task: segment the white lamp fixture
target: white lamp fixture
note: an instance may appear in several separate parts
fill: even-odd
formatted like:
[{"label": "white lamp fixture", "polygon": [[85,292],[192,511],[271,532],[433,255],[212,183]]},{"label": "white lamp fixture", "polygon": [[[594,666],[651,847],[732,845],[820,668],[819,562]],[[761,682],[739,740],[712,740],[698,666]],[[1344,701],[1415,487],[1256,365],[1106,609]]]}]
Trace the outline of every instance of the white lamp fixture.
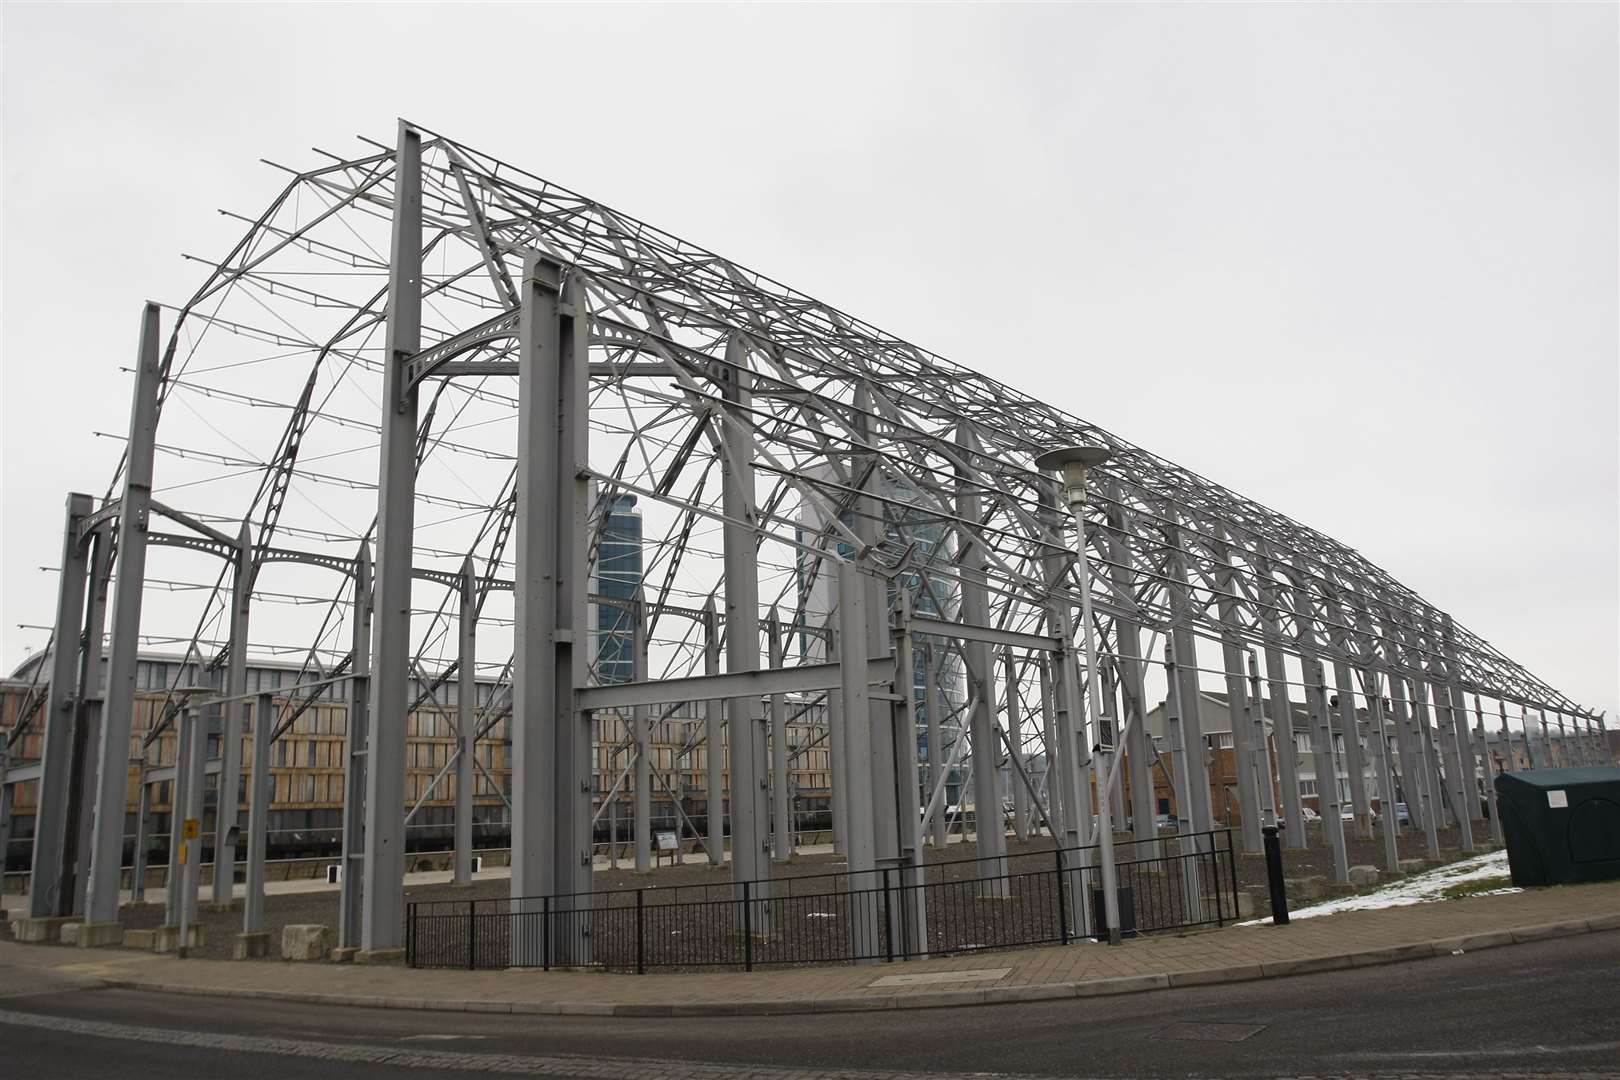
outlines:
[{"label": "white lamp fixture", "polygon": [[1087,471],[1106,462],[1113,454],[1105,447],[1081,445],[1068,445],[1045,452],[1035,458],[1034,464],[1040,471],[1061,473],[1066,491],[1071,503],[1085,503]]}]

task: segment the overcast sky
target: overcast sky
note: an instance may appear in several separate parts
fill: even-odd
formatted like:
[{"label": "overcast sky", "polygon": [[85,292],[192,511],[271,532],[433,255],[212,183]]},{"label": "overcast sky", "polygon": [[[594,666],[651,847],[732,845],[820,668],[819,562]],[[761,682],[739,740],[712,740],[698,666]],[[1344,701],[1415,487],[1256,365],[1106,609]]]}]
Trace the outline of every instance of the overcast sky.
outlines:
[{"label": "overcast sky", "polygon": [[1609,4],[628,7],[6,5],[4,9],[3,531],[0,535],[0,666],[8,671],[46,636],[16,624],[50,622],[64,493],[104,490],[120,446],[89,433],[127,429],[127,378],[142,300],[183,301],[203,276],[181,253],[220,257],[242,231],[215,208],[256,214],[285,181],[259,158],[309,167],[314,146],[351,154],[357,132],[388,142],[401,114],[668,229],[1075,413],[1344,540],[1571,697],[1615,715],[1620,701],[1620,333],[1617,6]]}]

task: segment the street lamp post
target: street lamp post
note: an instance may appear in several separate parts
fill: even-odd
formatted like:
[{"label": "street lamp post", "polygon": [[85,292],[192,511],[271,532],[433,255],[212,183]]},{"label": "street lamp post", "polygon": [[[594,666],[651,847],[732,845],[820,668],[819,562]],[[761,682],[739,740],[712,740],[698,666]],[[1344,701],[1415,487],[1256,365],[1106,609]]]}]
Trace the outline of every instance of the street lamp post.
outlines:
[{"label": "street lamp post", "polygon": [[1035,466],[1042,471],[1061,473],[1070,509],[1076,523],[1078,572],[1081,588],[1081,623],[1086,661],[1089,711],[1095,721],[1098,741],[1092,752],[1092,767],[1095,780],[1105,922],[1109,944],[1118,944],[1121,939],[1108,779],[1101,744],[1101,700],[1092,617],[1090,573],[1085,531],[1086,483],[1088,469],[1103,464],[1111,455],[1107,448],[1092,446],[1065,446],[1043,453],[1035,459]]}]

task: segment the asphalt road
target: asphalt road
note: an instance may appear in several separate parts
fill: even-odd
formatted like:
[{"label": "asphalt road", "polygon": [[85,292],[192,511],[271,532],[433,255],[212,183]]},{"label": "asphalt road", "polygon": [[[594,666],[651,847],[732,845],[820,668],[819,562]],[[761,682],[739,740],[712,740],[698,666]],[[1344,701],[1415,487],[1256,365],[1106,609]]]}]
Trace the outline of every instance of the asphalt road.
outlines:
[{"label": "asphalt road", "polygon": [[483,1072],[608,1080],[661,1077],[667,1080],[795,1080],[979,1074],[1096,1077],[1203,1077],[1620,1076],[1620,931],[1392,966],[1085,1001],[816,1016],[700,1019],[558,1018],[357,1009],[84,988],[68,981],[40,982],[38,973],[0,968],[0,1076],[21,1078],[86,1077],[358,1078]]}]

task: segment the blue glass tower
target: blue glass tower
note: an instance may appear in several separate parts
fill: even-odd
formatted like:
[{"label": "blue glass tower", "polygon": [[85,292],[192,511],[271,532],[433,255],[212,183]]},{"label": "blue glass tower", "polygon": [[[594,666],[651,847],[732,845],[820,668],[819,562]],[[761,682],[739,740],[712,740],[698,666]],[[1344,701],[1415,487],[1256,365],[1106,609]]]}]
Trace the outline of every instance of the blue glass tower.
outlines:
[{"label": "blue glass tower", "polygon": [[[632,601],[638,596],[643,576],[643,538],[641,513],[636,507],[636,496],[627,494],[614,497],[608,506],[597,554],[596,589],[604,597]],[[598,680],[602,685],[632,681],[634,670],[634,640],[632,614],[628,608],[614,604],[598,604],[597,609],[598,642],[596,660]]]}]

